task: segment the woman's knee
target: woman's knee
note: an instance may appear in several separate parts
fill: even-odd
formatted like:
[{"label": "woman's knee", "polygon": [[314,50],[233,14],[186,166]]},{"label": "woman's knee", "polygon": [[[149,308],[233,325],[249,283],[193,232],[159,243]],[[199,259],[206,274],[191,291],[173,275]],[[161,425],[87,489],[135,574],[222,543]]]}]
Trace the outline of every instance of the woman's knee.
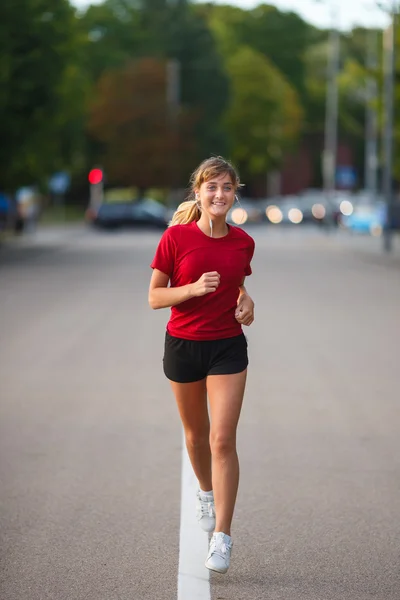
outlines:
[{"label": "woman's knee", "polygon": [[185,431],[186,444],[190,447],[194,449],[201,448],[205,446],[209,445],[209,431],[200,431],[192,430],[190,431]]},{"label": "woman's knee", "polygon": [[220,433],[215,433],[211,432],[210,439],[211,453],[216,457],[220,456],[222,457],[231,454],[232,452],[236,452],[236,435]]}]

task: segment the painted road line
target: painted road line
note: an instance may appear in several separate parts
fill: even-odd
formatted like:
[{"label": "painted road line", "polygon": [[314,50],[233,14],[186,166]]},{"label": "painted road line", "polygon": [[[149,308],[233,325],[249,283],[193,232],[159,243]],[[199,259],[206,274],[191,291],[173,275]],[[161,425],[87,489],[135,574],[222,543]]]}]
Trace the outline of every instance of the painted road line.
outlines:
[{"label": "painted road line", "polygon": [[178,594],[178,600],[211,600],[210,591],[209,572],[204,565],[208,550],[208,534],[201,529],[197,521],[195,511],[195,499],[198,483],[191,466],[183,437],[182,446],[182,465],[181,498],[180,542],[179,551]]}]

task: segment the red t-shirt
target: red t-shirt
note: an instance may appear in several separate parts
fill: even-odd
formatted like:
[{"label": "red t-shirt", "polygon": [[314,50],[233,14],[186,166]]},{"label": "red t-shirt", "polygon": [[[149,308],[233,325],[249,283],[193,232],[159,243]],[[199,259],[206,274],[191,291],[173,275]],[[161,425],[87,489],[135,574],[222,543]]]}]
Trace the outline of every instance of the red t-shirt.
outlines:
[{"label": "red t-shirt", "polygon": [[195,297],[171,308],[171,316],[167,326],[167,331],[172,336],[190,340],[212,340],[233,337],[241,334],[242,328],[235,318],[239,289],[244,277],[252,273],[250,263],[254,252],[255,242],[245,231],[237,227],[229,226],[228,234],[220,238],[211,238],[200,230],[195,221],[188,224],[171,226],[164,232],[151,265],[169,276],[171,287],[178,287],[196,282],[204,272],[217,271],[220,275],[220,283],[216,291],[200,297]]}]

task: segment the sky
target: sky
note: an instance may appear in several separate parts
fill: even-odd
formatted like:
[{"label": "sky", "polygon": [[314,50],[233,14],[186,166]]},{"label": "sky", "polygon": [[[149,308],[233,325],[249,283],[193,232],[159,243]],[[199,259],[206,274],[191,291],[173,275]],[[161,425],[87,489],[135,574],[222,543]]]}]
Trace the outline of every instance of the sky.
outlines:
[{"label": "sky", "polygon": [[[298,13],[307,21],[321,28],[326,28],[330,26],[334,18],[335,25],[346,31],[357,25],[366,26],[373,26],[386,27],[389,21],[388,16],[381,10],[376,7],[378,0],[265,0],[265,3],[277,6],[281,10],[293,11]],[[262,2],[254,0],[214,0],[214,4],[228,4],[237,6],[247,9],[253,8]],[[83,8],[91,4],[99,3],[102,0],[72,0],[73,4]],[[389,0],[386,0],[386,5],[390,4]],[[332,17],[332,9],[334,9],[334,17]]]}]

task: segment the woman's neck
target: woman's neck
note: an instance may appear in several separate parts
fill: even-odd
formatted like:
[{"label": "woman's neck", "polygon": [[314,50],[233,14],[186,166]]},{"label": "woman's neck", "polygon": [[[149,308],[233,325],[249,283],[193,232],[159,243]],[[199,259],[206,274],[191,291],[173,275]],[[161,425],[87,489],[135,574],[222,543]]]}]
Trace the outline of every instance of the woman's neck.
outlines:
[{"label": "woman's neck", "polygon": [[204,233],[215,238],[223,237],[227,235],[229,230],[228,226],[226,222],[225,217],[217,218],[212,219],[212,230],[210,224],[210,219],[207,214],[203,213],[197,224],[203,233]]}]

